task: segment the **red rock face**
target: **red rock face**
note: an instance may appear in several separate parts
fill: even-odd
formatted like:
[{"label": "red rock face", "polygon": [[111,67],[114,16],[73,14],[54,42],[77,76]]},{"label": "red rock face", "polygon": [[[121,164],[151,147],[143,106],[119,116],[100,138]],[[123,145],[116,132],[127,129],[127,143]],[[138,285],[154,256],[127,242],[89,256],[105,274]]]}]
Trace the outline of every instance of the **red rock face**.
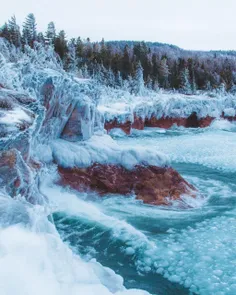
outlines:
[{"label": "red rock face", "polygon": [[145,121],[145,127],[157,127],[167,129],[171,128],[175,123],[178,126],[186,126],[187,124],[187,119],[185,118],[177,118],[163,117],[159,119],[158,119],[155,117],[151,117],[150,119],[146,118]]},{"label": "red rock face", "polygon": [[185,181],[178,172],[171,168],[163,168],[152,166],[146,167],[142,166],[138,166],[132,171],[126,169],[120,166],[110,165],[95,164],[92,166],[85,169],[74,168],[72,169],[59,167],[58,169],[61,177],[59,184],[66,186],[68,185],[79,191],[84,191],[90,189],[97,192],[102,195],[109,194],[107,193],[127,195],[132,193],[136,193],[136,198],[142,200],[146,203],[156,205],[168,205],[171,200],[179,200],[183,194],[188,194],[193,196],[195,191],[194,187]]},{"label": "red rock face", "polygon": [[[137,117],[135,113],[134,117],[134,121],[132,124],[128,121],[124,123],[118,123],[116,118],[113,121],[105,122],[105,128],[108,132],[112,129],[114,128],[118,128],[122,129],[125,133],[129,135],[131,131],[131,128],[135,129],[142,130],[146,127],[155,127],[167,129],[171,128],[173,125],[182,126],[188,128],[204,128],[209,126],[215,118],[213,117],[208,116],[204,118],[198,118],[196,113],[194,112],[187,118],[179,118],[165,117],[157,118],[153,116],[150,118],[146,118],[144,121],[141,117]],[[236,117],[226,117],[222,116],[222,117],[231,121],[236,120]]]},{"label": "red rock face", "polygon": [[199,126],[200,128],[204,128],[209,127],[215,118],[213,117],[208,116],[204,118],[201,118],[199,121]]},{"label": "red rock face", "polygon": [[116,118],[114,120],[107,122],[105,122],[105,126],[104,127],[108,132],[109,134],[109,131],[115,128],[119,128],[123,130],[127,135],[129,135],[131,130],[131,125],[132,125],[131,121],[127,121],[124,123],[122,123],[118,122]]},{"label": "red rock face", "polygon": [[134,122],[132,124],[132,128],[135,129],[139,130],[143,130],[145,126],[144,127],[145,123],[144,120],[140,117],[138,117],[135,113],[134,118]]}]

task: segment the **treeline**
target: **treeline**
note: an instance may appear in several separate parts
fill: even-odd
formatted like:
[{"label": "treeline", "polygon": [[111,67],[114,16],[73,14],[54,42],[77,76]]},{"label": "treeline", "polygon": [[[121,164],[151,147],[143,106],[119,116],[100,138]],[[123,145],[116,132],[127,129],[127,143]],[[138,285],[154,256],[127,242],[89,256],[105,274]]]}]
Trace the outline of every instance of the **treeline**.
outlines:
[{"label": "treeline", "polygon": [[101,42],[91,42],[89,38],[83,40],[79,37],[68,40],[64,30],[57,32],[53,22],[49,22],[46,32],[42,33],[37,31],[36,19],[32,13],[27,16],[22,29],[17,25],[16,18],[12,17],[8,22],[4,24],[0,30],[0,36],[5,38],[20,50],[24,51],[25,44],[33,47],[36,41],[46,45],[51,44],[61,59],[65,70],[81,74],[85,77],[94,76],[103,83],[112,87],[124,87],[137,94],[141,93],[145,87],[151,89],[156,90],[160,87],[166,89],[176,89],[188,94],[192,94],[199,90],[207,90],[218,89],[230,91],[234,91],[236,83],[236,61],[235,52],[202,52],[186,51],[172,45],[146,42],[120,41],[105,42],[103,39]]}]

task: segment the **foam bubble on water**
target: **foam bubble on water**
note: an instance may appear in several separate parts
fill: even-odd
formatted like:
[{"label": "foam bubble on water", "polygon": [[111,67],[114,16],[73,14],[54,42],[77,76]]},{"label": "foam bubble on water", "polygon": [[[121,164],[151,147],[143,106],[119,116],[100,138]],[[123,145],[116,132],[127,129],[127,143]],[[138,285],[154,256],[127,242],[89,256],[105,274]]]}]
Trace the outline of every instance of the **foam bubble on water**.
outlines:
[{"label": "foam bubble on water", "polygon": [[[158,267],[162,267],[164,276],[173,281],[176,281],[178,275],[178,282],[188,287],[194,292],[198,291],[201,294],[217,294],[217,292],[221,292],[226,295],[234,294],[236,285],[236,279],[234,269],[236,258],[234,247],[236,240],[236,224],[235,213],[233,217],[218,217],[212,220],[207,220],[198,224],[196,228],[189,227],[188,229],[176,234],[170,234],[163,242],[160,253],[153,253],[152,257]],[[164,265],[168,262],[167,266]]]}]

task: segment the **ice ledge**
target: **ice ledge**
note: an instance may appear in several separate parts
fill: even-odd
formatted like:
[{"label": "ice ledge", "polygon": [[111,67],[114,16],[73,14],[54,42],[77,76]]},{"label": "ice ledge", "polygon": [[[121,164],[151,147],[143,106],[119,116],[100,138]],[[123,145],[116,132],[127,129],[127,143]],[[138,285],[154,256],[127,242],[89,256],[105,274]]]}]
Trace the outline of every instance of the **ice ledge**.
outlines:
[{"label": "ice ledge", "polygon": [[89,167],[95,163],[120,165],[127,169],[133,169],[137,165],[149,165],[161,167],[165,167],[169,165],[169,161],[167,157],[161,153],[146,148],[136,147],[121,147],[109,136],[104,134],[102,135],[96,134],[86,141],[74,142],[69,142],[62,139],[55,140],[51,143],[52,159],[63,168],[71,168],[76,167],[83,168]]}]

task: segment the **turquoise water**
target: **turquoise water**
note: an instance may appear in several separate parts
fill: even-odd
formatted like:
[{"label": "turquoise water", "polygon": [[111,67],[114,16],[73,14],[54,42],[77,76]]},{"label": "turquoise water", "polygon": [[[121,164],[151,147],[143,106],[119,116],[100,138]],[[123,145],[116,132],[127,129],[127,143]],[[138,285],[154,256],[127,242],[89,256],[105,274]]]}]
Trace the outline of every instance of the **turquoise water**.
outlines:
[{"label": "turquoise water", "polygon": [[145,205],[134,199],[134,196],[127,197],[121,196],[107,196],[101,199],[95,195],[77,194],[72,197],[68,192],[66,204],[65,200],[59,201],[59,208],[53,217],[57,228],[62,238],[75,252],[80,254],[87,260],[94,258],[103,265],[111,268],[123,277],[126,288],[141,288],[153,294],[174,295],[178,294],[231,295],[236,294],[236,146],[236,130],[235,125],[221,122],[217,125],[203,130],[175,128],[167,131],[156,128],[148,128],[143,131],[136,131],[129,137],[114,132],[113,137],[121,145],[134,145],[147,146],[165,153],[169,155],[171,164],[177,170],[191,183],[196,186],[200,193],[197,199],[188,198],[183,201],[192,207],[185,210],[183,204],[177,203],[168,208]]}]

